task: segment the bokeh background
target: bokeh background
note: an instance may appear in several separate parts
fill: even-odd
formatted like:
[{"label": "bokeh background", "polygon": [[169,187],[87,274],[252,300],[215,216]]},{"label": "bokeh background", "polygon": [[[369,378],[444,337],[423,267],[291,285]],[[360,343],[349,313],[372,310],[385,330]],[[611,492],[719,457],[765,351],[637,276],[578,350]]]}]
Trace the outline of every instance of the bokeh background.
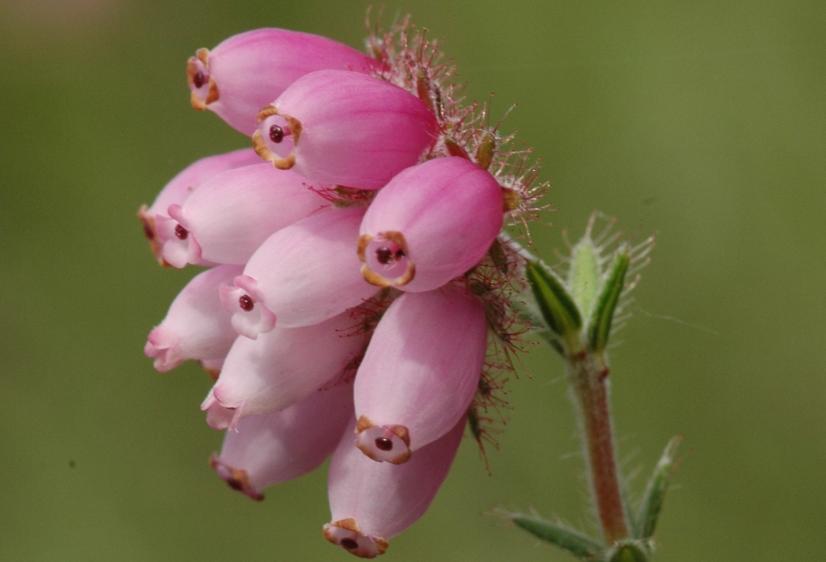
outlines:
[{"label": "bokeh background", "polygon": [[[826,10],[820,1],[665,2],[459,1],[385,1],[385,19],[409,11],[442,42],[474,99],[492,98],[494,115],[519,104],[505,124],[543,157],[553,209],[534,225],[535,251],[550,256],[566,229],[576,236],[594,208],[617,217],[631,238],[657,233],[655,258],[638,291],[634,317],[613,354],[615,407],[622,457],[637,492],[667,439],[678,431],[686,436],[686,454],[659,530],[660,559],[668,562],[818,560],[826,550],[826,438],[824,211],[826,207]],[[246,145],[246,141],[211,115],[190,110],[183,63],[191,52],[242,30],[270,25],[308,30],[360,45],[366,1],[70,0],[1,0],[0,5],[0,392],[0,561],[332,561],[350,558],[320,539],[320,525],[328,519],[324,470],[272,490],[260,505],[230,491],[209,470],[206,459],[221,437],[206,427],[198,405],[210,382],[193,364],[162,377],[141,354],[145,336],[192,272],[161,270],[150,256],[134,214],[174,173],[197,157]],[[489,477],[472,442],[466,440],[450,477],[427,516],[392,544],[388,561],[562,561],[568,558],[487,514],[498,506],[536,509],[591,529],[574,423],[559,360],[534,344],[510,387],[510,420],[490,458]]]}]

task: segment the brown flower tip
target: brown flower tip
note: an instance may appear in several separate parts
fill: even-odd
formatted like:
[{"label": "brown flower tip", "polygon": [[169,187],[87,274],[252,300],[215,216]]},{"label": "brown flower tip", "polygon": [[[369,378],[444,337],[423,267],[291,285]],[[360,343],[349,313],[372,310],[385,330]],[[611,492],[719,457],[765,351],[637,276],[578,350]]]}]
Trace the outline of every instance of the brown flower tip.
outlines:
[{"label": "brown flower tip", "polygon": [[357,255],[362,263],[361,272],[365,280],[369,283],[379,287],[401,287],[406,285],[414,279],[416,270],[414,262],[410,259],[407,242],[403,234],[397,231],[380,232],[376,237],[369,234],[364,234],[359,237],[357,248]]},{"label": "brown flower tip", "polygon": [[143,228],[143,232],[149,243],[151,251],[156,258],[159,264],[163,266],[169,266],[163,259],[161,253],[161,246],[157,238],[157,231],[154,216],[148,212],[148,208],[146,205],[142,205],[138,211],[137,216],[141,223]]},{"label": "brown flower tip", "polygon": [[358,557],[370,559],[374,558],[385,553],[389,547],[388,541],[384,538],[368,536],[361,532],[354,518],[348,518],[325,524],[323,528],[323,535],[326,540],[343,548],[348,552]]},{"label": "brown flower tip", "polygon": [[192,107],[200,111],[207,109],[208,105],[220,99],[217,84],[214,79],[210,76],[208,59],[209,57],[209,51],[205,48],[201,48],[196,51],[196,56],[188,58],[186,70],[187,79],[191,92],[190,99]]},{"label": "brown flower tip", "polygon": [[265,497],[253,487],[245,470],[233,467],[221,461],[219,457],[214,454],[210,458],[210,466],[216,473],[220,477],[225,481],[230,488],[243,493],[255,501],[262,501]]}]

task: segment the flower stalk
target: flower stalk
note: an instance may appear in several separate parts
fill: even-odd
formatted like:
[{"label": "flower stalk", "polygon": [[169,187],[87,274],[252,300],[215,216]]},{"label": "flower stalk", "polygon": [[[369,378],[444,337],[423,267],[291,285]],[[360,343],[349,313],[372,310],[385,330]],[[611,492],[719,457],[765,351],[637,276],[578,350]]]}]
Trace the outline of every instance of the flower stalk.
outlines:
[{"label": "flower stalk", "polygon": [[588,460],[590,483],[605,542],[611,544],[629,536],[629,527],[626,508],[622,496],[615,451],[610,407],[609,384],[608,378],[609,370],[602,357],[586,352],[568,358],[568,375],[572,385],[580,415],[585,450]]},{"label": "flower stalk", "polygon": [[563,259],[566,268],[551,268],[511,239],[503,237],[503,242],[515,247],[525,262],[525,270],[534,298],[522,311],[525,320],[536,328],[539,335],[564,358],[572,396],[578,416],[593,504],[599,520],[601,539],[592,538],[561,523],[548,521],[533,514],[510,513],[506,516],[519,527],[581,559],[602,562],[649,562],[653,551],[653,533],[668,484],[678,441],[672,441],[656,469],[635,516],[625,497],[616,452],[610,400],[610,372],[607,349],[611,334],[621,327],[629,301],[629,294],[637,284],[639,270],[647,264],[654,240],[650,238],[637,246],[616,242],[618,236],[611,233],[612,224],[597,234],[592,231],[600,216],[595,213],[590,220],[585,234]]}]

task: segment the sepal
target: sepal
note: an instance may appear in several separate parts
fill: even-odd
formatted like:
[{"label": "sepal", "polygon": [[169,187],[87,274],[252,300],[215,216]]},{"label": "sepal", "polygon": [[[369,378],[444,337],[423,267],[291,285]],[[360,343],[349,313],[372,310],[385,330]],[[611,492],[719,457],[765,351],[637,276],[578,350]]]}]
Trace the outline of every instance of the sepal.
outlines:
[{"label": "sepal", "polygon": [[596,560],[602,552],[602,545],[578,531],[560,523],[548,521],[535,514],[515,513],[506,513],[505,516],[518,527],[526,531],[535,537],[565,550],[582,560]]},{"label": "sepal", "polygon": [[612,325],[619,301],[623,293],[627,273],[632,259],[627,248],[624,244],[617,250],[612,263],[606,274],[604,282],[600,290],[589,321],[587,330],[588,334],[588,344],[591,351],[598,353],[604,351],[608,342]]},{"label": "sepal", "polygon": [[666,446],[649,480],[635,520],[637,536],[642,539],[648,539],[653,536],[658,519],[661,513],[667,491],[669,487],[677,459],[677,452],[684,438],[680,434],[673,437]]},{"label": "sepal", "polygon": [[576,341],[582,325],[582,317],[573,298],[560,278],[548,267],[541,262],[537,260],[528,262],[526,268],[527,278],[531,286],[538,307],[545,321],[551,330],[568,342]]}]

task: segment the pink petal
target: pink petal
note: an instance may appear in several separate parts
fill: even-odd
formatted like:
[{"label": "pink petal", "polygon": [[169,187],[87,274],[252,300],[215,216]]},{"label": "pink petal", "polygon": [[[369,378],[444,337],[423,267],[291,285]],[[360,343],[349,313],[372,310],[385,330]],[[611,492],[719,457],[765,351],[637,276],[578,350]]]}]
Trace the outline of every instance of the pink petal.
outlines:
[{"label": "pink petal", "polygon": [[262,28],[229,37],[210,51],[201,48],[186,64],[192,104],[198,109],[210,109],[235,129],[248,136],[256,128],[256,117],[260,109],[277,97],[293,82],[301,76],[313,71],[330,68],[366,72],[375,67],[375,62],[351,47],[321,36],[275,28]]},{"label": "pink petal", "polygon": [[143,224],[145,235],[149,241],[153,252],[160,263],[164,263],[161,253],[161,247],[164,240],[158,240],[156,221],[158,217],[168,218],[167,211],[168,207],[174,204],[181,205],[198,186],[211,177],[225,170],[260,162],[260,159],[252,149],[242,149],[203,158],[191,164],[179,173],[162,189],[151,206],[143,206],[139,211],[138,215]]},{"label": "pink petal", "polygon": [[283,410],[272,413],[245,417],[239,423],[236,431],[227,431],[220,455],[213,456],[211,463],[217,474],[227,482],[229,486],[257,500],[263,499],[262,493],[265,488],[300,476],[313,470],[334,451],[352,415],[352,385],[343,383],[326,390],[314,392],[303,400]]},{"label": "pink petal", "polygon": [[389,539],[405,530],[424,514],[445,478],[460,443],[465,422],[463,417],[443,437],[419,451],[408,463],[398,466],[370,461],[353,446],[352,435],[347,431],[334,453],[329,470],[328,491],[332,517],[330,523],[324,525],[324,537],[359,557],[372,558],[383,553],[387,548]]},{"label": "pink petal", "polygon": [[358,260],[353,250],[363,209],[349,208],[324,210],[278,231],[265,241],[249,259],[242,277],[235,280],[234,287],[243,289],[243,293],[225,291],[227,306],[238,318],[232,321],[244,333],[266,331],[257,327],[257,321],[248,327],[240,317],[255,313],[262,306],[273,315],[279,327],[299,327],[317,324],[361,303],[376,293],[378,289],[365,282],[360,273]]},{"label": "pink petal", "polygon": [[256,340],[240,337],[235,341],[224,362],[221,374],[214,388],[214,395],[224,407],[240,409],[242,416],[284,409],[312,394],[330,380],[341,375],[344,370],[363,354],[368,338],[348,312],[321,323],[303,328],[276,328],[260,335]]},{"label": "pink petal", "polygon": [[309,179],[321,183],[368,189],[379,189],[401,170],[418,162],[423,153],[433,145],[438,135],[438,125],[431,111],[414,95],[385,81],[360,73],[335,70],[323,70],[308,74],[297,80],[260,114],[261,123],[253,136],[256,152],[284,170],[291,167]]},{"label": "pink petal", "polygon": [[144,352],[147,356],[154,359],[154,367],[161,372],[165,372],[175,367],[187,358],[202,361],[219,361],[223,359],[237,335],[230,322],[230,316],[220,301],[218,291],[220,286],[229,282],[241,271],[238,266],[219,266],[203,272],[194,277],[177,296],[171,305],[164,320],[150,332]]},{"label": "pink petal", "polygon": [[164,259],[175,267],[204,260],[211,263],[243,265],[261,243],[274,232],[321,209],[328,207],[329,203],[308,186],[304,178],[292,172],[278,172],[264,162],[225,171],[204,182],[182,205],[172,205],[168,208],[169,220],[162,225],[163,233],[170,231],[162,249]]},{"label": "pink petal", "polygon": [[501,229],[503,221],[503,199],[501,187],[490,174],[464,158],[446,157],[431,160],[403,171],[379,192],[367,211],[360,229],[359,254],[363,264],[362,270],[367,280],[379,286],[391,286],[407,291],[425,291],[434,289],[465,273],[480,262]]},{"label": "pink petal", "polygon": [[416,456],[415,451],[444,435],[466,412],[477,388],[484,361],[486,348],[486,321],[483,305],[462,288],[449,286],[442,289],[425,293],[406,293],[393,302],[379,322],[357,374],[355,386],[355,403],[358,422],[358,445],[366,455],[375,460],[401,464]]}]

